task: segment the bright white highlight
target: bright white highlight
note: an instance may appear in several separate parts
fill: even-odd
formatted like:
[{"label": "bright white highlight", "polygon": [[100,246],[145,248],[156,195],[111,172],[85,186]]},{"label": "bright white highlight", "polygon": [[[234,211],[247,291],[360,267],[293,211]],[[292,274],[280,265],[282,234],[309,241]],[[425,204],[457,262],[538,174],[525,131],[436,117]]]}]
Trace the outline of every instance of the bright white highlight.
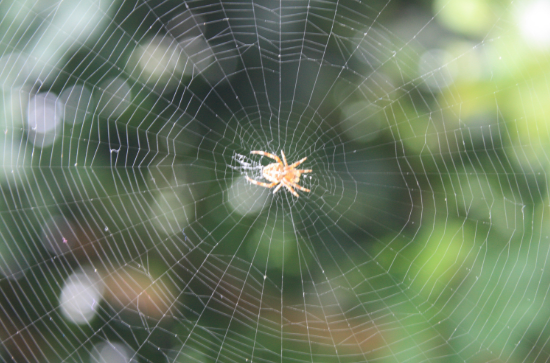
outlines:
[{"label": "bright white highlight", "polygon": [[56,95],[52,93],[47,92],[45,93],[40,93],[32,97],[28,102],[27,121],[29,139],[35,146],[42,147],[49,146],[53,143],[60,133],[59,126],[62,119],[63,111],[63,104],[58,100]]},{"label": "bright white highlight", "polygon": [[137,363],[137,359],[131,358],[136,354],[125,346],[119,343],[111,342],[105,342],[103,343],[97,344],[93,347],[91,356],[90,357],[90,363]]},{"label": "bright white highlight", "polygon": [[61,312],[66,319],[74,323],[79,324],[89,323],[95,315],[99,304],[102,298],[103,290],[103,286],[98,277],[91,272],[85,271],[72,274],[66,281],[61,292],[60,301]]},{"label": "bright white highlight", "polygon": [[546,0],[540,0],[529,4],[520,17],[519,25],[523,36],[528,42],[541,47],[546,47],[550,46],[550,1]]},{"label": "bright white highlight", "polygon": [[270,193],[263,192],[259,193],[257,191],[251,190],[251,185],[246,181],[244,177],[238,177],[232,184],[229,190],[228,197],[228,201],[230,205],[235,211],[241,215],[254,215],[260,212],[266,204],[266,202],[269,197]]}]

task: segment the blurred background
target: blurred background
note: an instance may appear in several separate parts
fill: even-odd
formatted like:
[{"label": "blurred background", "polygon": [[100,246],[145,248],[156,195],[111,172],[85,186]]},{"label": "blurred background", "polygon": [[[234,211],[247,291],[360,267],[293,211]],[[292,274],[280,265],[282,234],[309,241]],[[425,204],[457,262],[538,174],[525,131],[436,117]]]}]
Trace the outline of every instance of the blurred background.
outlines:
[{"label": "blurred background", "polygon": [[[550,157],[549,104],[550,0],[201,1],[0,0],[0,356],[2,362],[542,362],[550,361],[549,265],[548,180]],[[310,191],[298,191],[298,198],[283,188],[277,192],[248,182],[246,177],[263,182],[262,169],[275,160],[250,152],[256,150],[285,156],[290,164],[307,156],[299,184]]]}]

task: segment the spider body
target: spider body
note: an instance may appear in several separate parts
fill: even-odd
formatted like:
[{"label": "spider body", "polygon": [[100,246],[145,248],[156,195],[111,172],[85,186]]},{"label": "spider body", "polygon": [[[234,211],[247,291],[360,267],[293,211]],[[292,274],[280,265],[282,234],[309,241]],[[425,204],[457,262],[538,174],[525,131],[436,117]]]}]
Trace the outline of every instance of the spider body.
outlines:
[{"label": "spider body", "polygon": [[300,178],[301,174],[313,172],[311,169],[296,169],[296,167],[307,159],[306,157],[290,165],[288,165],[284,152],[281,151],[283,161],[276,155],[262,151],[251,151],[251,154],[257,154],[265,156],[277,161],[262,168],[262,177],[271,183],[265,183],[257,181],[246,176],[246,179],[252,183],[263,187],[270,188],[276,187],[272,193],[276,193],[281,187],[284,187],[290,191],[295,197],[299,197],[298,193],[293,189],[295,188],[305,192],[310,192],[310,190],[299,185]]}]

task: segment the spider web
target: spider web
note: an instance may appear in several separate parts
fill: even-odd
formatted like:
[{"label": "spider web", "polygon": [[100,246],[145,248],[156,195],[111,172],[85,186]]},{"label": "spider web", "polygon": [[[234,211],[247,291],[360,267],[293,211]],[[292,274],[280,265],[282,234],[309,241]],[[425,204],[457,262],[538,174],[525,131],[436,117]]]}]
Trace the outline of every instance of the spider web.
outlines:
[{"label": "spider web", "polygon": [[[202,1],[4,0],[0,2],[0,191],[0,328],[2,362],[540,362],[550,360],[547,296],[550,286],[547,176],[549,135],[547,123],[549,29],[545,25],[550,6],[545,0],[516,2],[438,0],[434,1]],[[287,157],[289,164],[308,157],[299,167],[313,172],[301,175],[299,198],[282,188],[278,192],[247,182],[246,177],[266,183],[261,170],[274,160],[252,153],[253,149]]]}]

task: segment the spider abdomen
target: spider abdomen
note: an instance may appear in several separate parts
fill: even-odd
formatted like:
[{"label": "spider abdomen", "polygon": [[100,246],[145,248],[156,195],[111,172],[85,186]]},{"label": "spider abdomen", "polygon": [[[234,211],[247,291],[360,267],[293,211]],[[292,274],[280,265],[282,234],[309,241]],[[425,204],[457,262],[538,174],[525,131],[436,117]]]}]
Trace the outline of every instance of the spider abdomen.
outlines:
[{"label": "spider abdomen", "polygon": [[284,176],[284,171],[282,167],[278,164],[271,164],[264,167],[262,173],[263,177],[267,180],[271,182],[280,182],[281,180]]}]

